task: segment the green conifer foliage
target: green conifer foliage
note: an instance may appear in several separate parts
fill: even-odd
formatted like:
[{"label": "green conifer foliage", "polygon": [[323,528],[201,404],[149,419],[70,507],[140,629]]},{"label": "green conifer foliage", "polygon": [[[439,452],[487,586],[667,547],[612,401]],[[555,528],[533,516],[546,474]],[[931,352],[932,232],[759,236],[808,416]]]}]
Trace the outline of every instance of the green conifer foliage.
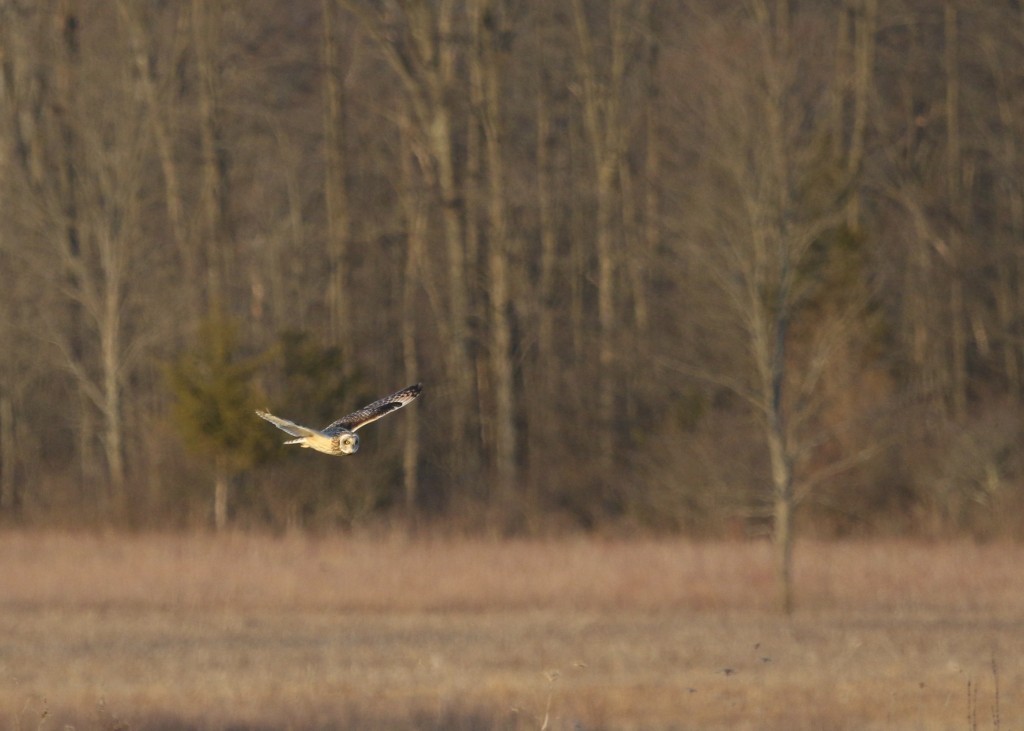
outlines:
[{"label": "green conifer foliage", "polygon": [[200,326],[194,347],[181,354],[167,369],[169,383],[174,397],[173,412],[174,420],[187,445],[196,452],[212,458],[215,476],[214,523],[219,530],[226,526],[228,487],[232,477],[270,456],[276,446],[272,436],[254,416],[254,410],[263,405],[264,399],[254,382],[254,376],[268,360],[268,352],[247,355],[240,349],[237,327],[229,317],[215,314],[207,317]]}]

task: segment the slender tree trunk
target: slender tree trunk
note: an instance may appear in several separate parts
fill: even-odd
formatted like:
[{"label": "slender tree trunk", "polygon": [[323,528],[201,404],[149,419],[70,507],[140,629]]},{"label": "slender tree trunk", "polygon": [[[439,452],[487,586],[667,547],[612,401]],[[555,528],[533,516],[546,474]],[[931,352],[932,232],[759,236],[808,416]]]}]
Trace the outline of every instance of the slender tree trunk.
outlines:
[{"label": "slender tree trunk", "polygon": [[230,473],[224,456],[218,455],[213,462],[215,471],[214,478],[213,513],[214,527],[217,532],[221,532],[226,528],[228,519]]},{"label": "slender tree trunk", "polygon": [[[500,105],[501,93],[498,52],[493,35],[498,29],[493,27],[494,10],[489,0],[474,0],[472,12],[476,39],[476,53],[471,63],[479,64],[479,78],[482,85],[480,118],[482,122],[488,185],[488,226],[487,246],[489,311],[488,316],[490,338],[489,357],[494,399],[494,466],[498,503],[504,507],[510,504],[517,478],[513,372],[509,315],[510,304],[508,260],[508,227],[506,214],[502,125]],[[493,17],[489,24],[481,24],[485,16]]]},{"label": "slender tree trunk", "polygon": [[[401,168],[402,174],[401,198],[406,227],[407,245],[402,296],[402,355],[406,382],[411,383],[419,379],[419,366],[416,344],[416,309],[417,293],[421,286],[421,269],[425,250],[427,219],[422,197],[413,167],[413,157],[409,143],[410,131],[402,132]],[[417,513],[418,493],[418,473],[420,442],[417,415],[413,414],[406,422],[402,461],[403,467],[403,490],[406,515],[410,526],[414,525]]]},{"label": "slender tree trunk", "polygon": [[597,174],[597,230],[595,239],[598,262],[597,282],[598,334],[598,387],[597,400],[600,450],[599,461],[607,467],[612,466],[615,402],[615,385],[613,375],[613,368],[615,364],[615,344],[614,340],[615,308],[613,242],[611,209],[614,199],[614,167],[602,165]]},{"label": "slender tree trunk", "polygon": [[643,254],[635,287],[637,291],[636,321],[643,335],[644,345],[650,320],[650,309],[646,270],[658,249],[661,237],[660,195],[661,185],[660,175],[662,150],[658,126],[658,111],[661,107],[660,70],[660,48],[657,34],[658,24],[657,3],[652,1],[648,7],[647,50],[647,86],[645,100],[644,120],[646,141],[643,171]]},{"label": "slender tree trunk", "polygon": [[[439,167],[438,179],[442,200],[442,215],[448,259],[448,283],[451,339],[448,350],[451,377],[454,390],[452,408],[453,421],[452,430],[457,444],[468,450],[470,442],[466,442],[473,388],[473,369],[469,350],[467,272],[459,195],[455,179],[450,133],[450,120],[447,110],[438,110],[429,140]],[[456,460],[464,466],[473,461],[463,454]]]},{"label": "slender tree trunk", "polygon": [[105,253],[102,257],[104,274],[103,311],[100,323],[100,342],[102,377],[102,409],[105,423],[104,446],[115,510],[121,511],[124,506],[124,484],[125,478],[120,371],[121,367],[121,325],[122,271],[120,258],[114,248],[118,245],[103,234],[105,240],[100,246]]},{"label": "slender tree trunk", "polygon": [[780,609],[789,615],[793,609],[793,590],[792,561],[794,536],[792,522],[794,507],[794,484],[792,451],[790,447],[784,400],[787,326],[786,315],[784,311],[774,322],[774,351],[769,357],[769,409],[766,416],[768,445],[773,488],[773,541],[775,546],[777,563],[776,567]]},{"label": "slender tree trunk", "polygon": [[327,255],[329,272],[328,289],[328,304],[331,338],[339,346],[346,369],[352,367],[351,316],[346,274],[348,265],[348,244],[351,228],[346,180],[346,123],[344,91],[344,81],[341,77],[338,58],[338,10],[336,0],[323,0],[324,113],[325,165],[325,201],[327,225]]},{"label": "slender tree trunk", "polygon": [[949,232],[951,275],[949,304],[950,310],[950,325],[951,375],[949,387],[953,414],[959,418],[966,414],[967,389],[967,366],[966,362],[967,340],[966,311],[964,298],[962,225],[965,219],[961,188],[962,163],[959,127],[959,104],[960,82],[958,55],[958,16],[956,4],[953,0],[946,0],[944,8],[946,91],[947,156],[946,163],[949,204],[954,220],[953,228]]},{"label": "slender tree trunk", "polygon": [[[412,41],[423,64],[407,82],[413,86],[413,106],[419,110],[416,118],[430,153],[434,180],[441,200],[441,212],[448,269],[449,321],[448,365],[452,388],[452,430],[456,447],[452,451],[455,472],[466,474],[475,471],[474,451],[469,440],[470,408],[473,403],[474,368],[470,350],[469,316],[469,283],[475,280],[471,262],[467,264],[464,224],[464,207],[456,173],[456,155],[453,146],[452,101],[449,94],[454,78],[457,40],[453,33],[455,8],[454,0],[440,0],[436,7],[421,0],[414,0],[405,6]],[[409,74],[407,67],[402,73]]]},{"label": "slender tree trunk", "polygon": [[[466,119],[465,148],[461,190],[462,194],[465,247],[466,272],[480,271],[479,280],[487,275],[481,252],[485,250],[483,233],[489,200],[484,190],[483,172],[484,166],[484,124],[486,84],[481,56],[479,22],[482,0],[471,0],[465,3],[470,36],[466,56],[470,113]],[[494,389],[491,382],[490,361],[490,344],[487,331],[490,319],[487,285],[473,288],[478,297],[469,297],[467,316],[470,322],[482,324],[476,331],[480,334],[473,344],[472,353],[476,383],[477,433],[480,454],[487,456],[489,466],[493,469],[493,456],[495,449]],[[499,492],[489,483],[490,497],[497,497]]]},{"label": "slender tree trunk", "polygon": [[[644,362],[646,352],[647,306],[644,264],[646,257],[643,225],[639,217],[633,171],[629,161],[623,157],[619,160],[617,172],[619,206],[622,218],[621,248],[622,254],[618,257],[624,280],[619,288],[622,304],[618,305],[621,311],[627,311],[626,302],[631,316],[626,327],[615,337],[619,347]],[[613,403],[619,418],[627,423],[634,423],[637,402],[634,396],[634,386],[645,378],[640,369],[623,369],[617,391],[619,402],[617,406]]]},{"label": "slender tree trunk", "polygon": [[614,225],[617,172],[622,143],[618,104],[618,97],[624,75],[625,53],[625,24],[623,0],[613,0],[609,10],[610,55],[607,79],[602,79],[596,65],[597,61],[590,27],[582,0],[572,0],[573,20],[579,47],[577,69],[580,78],[583,122],[595,167],[595,245],[597,261],[596,288],[598,329],[597,350],[598,372],[597,399],[599,461],[605,474],[612,465],[614,453],[616,383],[614,373],[616,361],[616,298],[615,287],[616,253]]},{"label": "slender tree trunk", "polygon": [[[764,181],[765,191],[755,194],[768,213],[752,232],[755,275],[751,277],[748,299],[755,358],[760,380],[760,392],[772,480],[772,538],[776,556],[776,576],[780,609],[789,614],[793,608],[792,561],[795,500],[793,464],[794,460],[788,421],[787,378],[788,330],[793,307],[795,267],[800,258],[800,248],[788,223],[793,208],[789,144],[787,140],[787,121],[785,64],[791,56],[788,0],[776,0],[774,17],[766,3],[758,3],[754,8],[766,38],[763,47],[765,91],[763,111],[766,134]],[[773,301],[763,302],[765,292],[774,292]]]},{"label": "slender tree trunk", "polygon": [[[420,448],[419,423],[414,413],[406,422],[403,446],[402,469],[404,505],[407,517],[410,522],[414,521],[417,512],[419,477],[419,458]],[[402,335],[403,341],[403,365],[407,382],[414,382],[419,376],[419,369],[415,343],[415,313],[407,308],[403,321]],[[407,263],[403,297],[406,301],[407,307],[411,308],[412,292],[415,286],[411,270],[417,267],[411,258]]]},{"label": "slender tree trunk", "polygon": [[763,289],[764,282],[751,282],[756,285],[748,293],[748,300],[751,344],[759,382],[760,415],[768,451],[771,485],[772,539],[776,561],[776,580],[779,608],[788,614],[793,608],[792,560],[794,535],[793,530],[793,516],[795,505],[793,454],[787,420],[786,383],[786,351],[788,331],[788,303],[790,282],[784,277],[773,285],[778,289],[778,299],[770,305],[761,301],[759,294]]},{"label": "slender tree trunk", "polygon": [[533,504],[537,503],[546,467],[540,458],[551,450],[557,407],[553,401],[557,392],[554,375],[557,367],[556,355],[555,284],[558,239],[554,195],[554,171],[550,89],[544,74],[542,62],[536,84],[536,132],[535,165],[537,173],[536,194],[540,245],[539,270],[534,280],[533,313],[537,336],[536,347],[527,361],[528,398],[524,402],[527,409],[527,439],[524,447],[526,463],[530,472],[528,497]]},{"label": "slender tree trunk", "polygon": [[202,0],[193,0],[191,4],[193,40],[198,79],[197,94],[200,149],[200,219],[199,236],[205,247],[207,295],[207,311],[218,311],[225,306],[224,291],[225,260],[228,243],[225,239],[222,206],[224,191],[216,101],[217,75],[211,55],[213,28],[211,13],[219,12]]},{"label": "slender tree trunk", "polygon": [[[538,333],[537,337],[538,373],[547,373],[554,364],[554,299],[555,267],[557,251],[557,235],[553,199],[554,187],[552,182],[551,137],[551,123],[548,108],[549,101],[545,96],[544,90],[538,85],[536,107],[537,129],[536,163],[537,175],[537,200],[539,220],[540,252],[540,267],[537,282]],[[549,392],[544,388],[543,393]]]},{"label": "slender tree trunk", "polygon": [[16,445],[13,400],[10,394],[6,388],[0,388],[0,511],[9,514],[14,510],[16,503],[16,485],[15,476],[17,452]]},{"label": "slender tree trunk", "polygon": [[[572,360],[574,367],[582,367],[588,360],[588,354],[585,349],[588,341],[585,325],[584,298],[584,286],[590,278],[587,270],[588,248],[585,237],[578,233],[589,230],[585,221],[583,193],[578,186],[573,186],[573,204],[570,209],[570,230],[568,275],[570,291],[569,296],[569,314]],[[574,162],[580,157],[583,144],[578,128],[574,125],[568,129],[570,156],[570,160]],[[559,178],[559,182],[566,181],[567,175]]]},{"label": "slender tree trunk", "polygon": [[1020,247],[1009,243],[1024,240],[1024,198],[1021,194],[1018,181],[1008,172],[1017,169],[1019,156],[1016,136],[1010,132],[1015,129],[1014,109],[1015,95],[1004,77],[999,58],[995,56],[990,63],[994,75],[999,81],[997,91],[997,110],[1001,127],[1006,131],[1001,140],[1002,163],[1006,171],[1000,192],[1004,201],[1006,227],[1008,235],[1004,241],[1005,251],[1004,258],[997,270],[997,281],[995,301],[999,330],[1006,335],[1001,346],[1003,370],[1011,396],[1018,403],[1024,393],[1020,361],[1021,349],[1017,339],[1011,336],[1015,321],[1019,316],[1019,294],[1021,290],[1021,261]]},{"label": "slender tree trunk", "polygon": [[464,208],[456,174],[456,158],[452,143],[452,110],[448,92],[453,81],[455,46],[453,27],[454,5],[452,0],[441,0],[436,11],[436,21],[424,3],[414,3],[415,11],[410,19],[412,33],[424,59],[435,59],[425,77],[429,107],[425,134],[436,171],[436,179],[441,199],[441,209],[448,261],[448,282],[451,341],[449,345],[449,363],[454,394],[452,408],[453,423],[452,428],[458,449],[456,468],[461,471],[472,470],[471,448],[466,440],[473,389],[473,373],[468,325],[469,303],[468,285],[472,278],[472,268],[467,266],[463,225]]},{"label": "slender tree trunk", "polygon": [[[872,83],[878,4],[878,0],[864,0],[854,23],[855,40],[854,48],[853,103],[853,117],[847,161],[847,170],[849,175],[856,175],[863,163],[868,115],[868,104]],[[853,230],[859,230],[861,213],[859,193],[855,191],[848,199],[847,208],[847,225]]]},{"label": "slender tree trunk", "polygon": [[[79,189],[80,146],[73,123],[71,111],[77,107],[75,97],[77,68],[79,61],[79,20],[76,3],[71,0],[61,0],[54,8],[54,31],[60,39],[54,73],[55,77],[59,149],[57,153],[59,170],[58,192],[62,217],[62,255],[65,283],[69,292],[80,293],[83,287],[82,238],[79,204]],[[79,413],[78,452],[82,488],[92,487],[98,472],[94,446],[95,430],[93,426],[95,404],[83,388],[76,399]],[[73,296],[66,300],[67,314],[67,356],[73,367],[79,367],[85,357],[83,309],[80,301]],[[102,502],[103,493],[97,493],[98,502]],[[84,382],[79,378],[80,389]]]},{"label": "slender tree trunk", "polygon": [[[794,537],[792,521],[793,507],[792,484],[785,484],[792,475],[787,476],[787,470],[783,467],[774,478],[776,491],[773,508],[773,542],[775,554],[778,607],[787,615],[792,614],[794,607],[794,592],[793,559]],[[773,473],[777,469],[773,464]]]},{"label": "slender tree trunk", "polygon": [[829,128],[831,140],[831,153],[834,159],[841,160],[846,154],[846,112],[848,91],[852,74],[851,68],[853,54],[851,36],[852,18],[856,12],[853,4],[857,0],[845,0],[838,12],[836,41],[834,45],[835,53],[835,77],[838,82],[832,86],[829,111],[830,117]]}]

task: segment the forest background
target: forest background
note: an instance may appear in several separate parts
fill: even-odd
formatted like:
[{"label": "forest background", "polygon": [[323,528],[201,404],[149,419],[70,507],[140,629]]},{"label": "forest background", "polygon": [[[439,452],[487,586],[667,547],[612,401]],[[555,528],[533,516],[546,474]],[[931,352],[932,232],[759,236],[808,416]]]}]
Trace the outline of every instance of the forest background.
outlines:
[{"label": "forest background", "polygon": [[[509,534],[586,530],[742,537],[797,527],[808,535],[1019,536],[1024,525],[1024,150],[1024,8],[1011,0],[966,4],[950,0],[712,1],[472,0],[175,2],[3,1],[0,17],[0,521],[26,526],[219,527],[329,531],[380,521]],[[252,414],[259,407],[316,426],[417,380],[426,387],[416,404],[363,431],[360,453],[341,461],[279,445],[282,435]]]}]

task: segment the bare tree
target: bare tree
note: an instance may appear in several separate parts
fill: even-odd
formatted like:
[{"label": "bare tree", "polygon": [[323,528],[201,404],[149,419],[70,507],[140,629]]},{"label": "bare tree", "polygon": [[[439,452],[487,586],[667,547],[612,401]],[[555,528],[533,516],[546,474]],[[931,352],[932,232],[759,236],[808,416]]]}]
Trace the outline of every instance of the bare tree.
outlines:
[{"label": "bare tree", "polygon": [[[39,309],[42,333],[54,348],[48,359],[69,373],[81,397],[80,450],[84,462],[90,444],[98,434],[105,465],[105,478],[99,491],[101,509],[117,515],[126,508],[126,385],[151,344],[144,327],[146,304],[140,296],[147,283],[158,282],[160,268],[141,267],[144,255],[139,246],[143,203],[140,191],[147,166],[148,135],[144,111],[136,100],[134,79],[111,70],[119,63],[96,51],[96,39],[109,30],[112,17],[82,18],[73,2],[55,5],[50,41],[59,52],[52,86],[21,86],[27,69],[38,62],[23,45],[19,57],[10,58],[7,90],[15,112],[7,129],[22,152],[17,173],[25,208],[33,214],[24,230],[37,244],[18,253],[23,273],[34,278],[35,288],[47,298]],[[80,80],[94,74],[109,74],[109,83],[102,92]],[[144,256],[149,265],[163,262],[150,251]]]},{"label": "bare tree", "polygon": [[[271,395],[304,390],[311,404],[343,399],[368,370],[430,382],[430,430],[411,424],[402,449],[363,454],[400,478],[403,499],[351,485],[348,506],[332,501],[328,467],[316,464],[316,485],[282,502],[273,485],[293,467],[254,469],[230,505],[262,522],[284,503],[287,524],[343,524],[385,506],[472,506],[484,522],[559,514],[588,527],[619,516],[676,527],[697,524],[702,511],[745,512],[748,530],[774,522],[782,575],[793,516],[849,527],[885,511],[915,523],[914,502],[940,504],[927,468],[960,427],[985,435],[985,421],[1024,393],[1024,274],[1021,134],[1024,28],[1019,7],[916,0],[692,2],[433,0],[327,0],[307,5],[253,0],[244,9],[205,3],[0,2],[1,266],[16,273],[0,302],[8,316],[0,340],[18,348],[0,355],[0,504],[38,485],[41,505],[96,506],[92,516],[160,504],[178,522],[209,504],[186,488],[202,470],[168,434],[172,399],[163,371],[213,308],[247,317],[239,357],[318,334],[334,345],[292,348],[289,368],[256,369],[250,376]],[[878,432],[898,470],[856,463]],[[1002,458],[993,438],[991,459],[1002,485],[1017,481],[1019,454]],[[707,465],[740,444],[757,446],[718,473]],[[660,499],[672,491],[670,507],[687,517],[659,522]],[[348,378],[315,393],[310,384],[335,371]],[[685,431],[701,448],[665,454]]]},{"label": "bare tree", "polygon": [[325,170],[324,193],[329,274],[327,295],[329,310],[331,335],[341,347],[344,363],[351,363],[353,351],[350,332],[351,309],[348,283],[346,279],[349,264],[348,251],[350,232],[350,219],[346,177],[346,143],[345,80],[341,71],[339,59],[339,9],[336,0],[323,0],[323,49],[324,67],[323,74]]},{"label": "bare tree", "polygon": [[196,99],[198,115],[197,119],[200,144],[200,189],[198,199],[199,217],[198,237],[204,243],[207,311],[218,312],[225,307],[225,276],[230,267],[230,246],[226,215],[227,195],[225,175],[225,148],[219,103],[220,75],[214,55],[218,40],[218,21],[222,11],[199,0],[192,0],[191,12],[192,47],[197,74]]},{"label": "bare tree", "polygon": [[[426,201],[418,184],[411,145],[414,136],[406,129],[401,132],[401,174],[399,195],[404,215],[407,247],[403,274],[401,324],[403,365],[406,380],[411,383],[420,377],[420,368],[416,342],[416,312],[426,246],[427,217],[425,209]],[[415,519],[418,494],[418,467],[420,447],[419,425],[415,417],[406,421],[403,449],[403,494],[407,518],[410,522]]]},{"label": "bare tree", "polygon": [[503,116],[501,107],[502,81],[499,74],[501,55],[497,38],[501,33],[501,9],[491,0],[474,0],[470,11],[474,37],[474,53],[470,62],[479,68],[473,76],[479,80],[480,108],[477,112],[483,131],[488,187],[487,269],[489,306],[488,310],[490,362],[494,400],[494,464],[498,500],[501,505],[510,505],[517,478],[515,425],[510,317],[509,227],[507,222],[505,180],[505,149]]},{"label": "bare tree", "polygon": [[[722,295],[722,304],[742,342],[748,373],[691,371],[741,394],[756,413],[767,453],[770,478],[770,511],[781,609],[788,612],[793,608],[792,561],[795,509],[820,478],[812,473],[809,461],[821,436],[822,387],[866,303],[862,295],[847,297],[833,317],[814,315],[823,262],[831,258],[849,184],[838,164],[821,157],[823,130],[808,127],[794,108],[826,106],[827,80],[808,78],[812,50],[792,48],[788,5],[759,2],[737,20],[749,30],[749,56],[726,53],[726,25],[708,28],[698,74],[709,87],[701,107],[706,119],[700,149],[705,158],[705,184],[695,192],[694,221],[698,225],[691,252]],[[828,474],[861,455],[848,455],[822,468]]]},{"label": "bare tree", "polygon": [[199,314],[197,306],[201,301],[201,288],[196,287],[200,272],[196,242],[187,223],[186,203],[181,171],[183,164],[176,150],[175,126],[179,116],[177,100],[173,95],[172,75],[167,71],[180,62],[186,45],[184,28],[188,19],[188,12],[181,12],[176,21],[169,56],[162,59],[164,67],[158,70],[152,60],[156,52],[156,30],[154,26],[162,17],[147,18],[140,12],[138,6],[123,0],[118,0],[117,9],[121,24],[125,28],[134,67],[134,75],[140,98],[144,100],[147,116],[163,179],[164,189],[163,199],[171,241],[178,254],[184,285],[189,291],[189,296],[183,297],[182,302],[195,316]]},{"label": "bare tree", "polygon": [[948,201],[954,223],[948,233],[950,252],[950,320],[951,340],[950,344],[951,406],[954,415],[961,418],[967,411],[967,339],[965,319],[966,309],[963,276],[963,254],[962,229],[965,215],[962,186],[963,165],[960,134],[960,83],[958,13],[954,2],[947,0],[944,4],[944,67],[946,78],[945,109],[946,133],[946,180]]},{"label": "bare tree", "polygon": [[444,289],[447,295],[447,367],[450,378],[452,433],[459,448],[452,450],[452,458],[458,462],[460,472],[471,462],[466,442],[474,380],[468,327],[470,270],[466,255],[464,207],[458,176],[458,157],[454,142],[456,108],[456,52],[459,41],[455,29],[456,4],[451,0],[443,0],[437,4],[414,0],[379,10],[353,0],[346,0],[345,6],[360,20],[365,31],[385,57],[404,91],[414,131],[423,141],[419,147],[425,154],[419,158],[421,172],[439,200],[444,233],[447,273]]},{"label": "bare tree", "polygon": [[[583,124],[594,167],[594,192],[596,212],[595,230],[598,337],[598,380],[597,393],[600,459],[607,469],[611,463],[616,384],[613,376],[616,348],[615,336],[616,310],[615,284],[616,256],[614,219],[615,211],[616,177],[625,142],[622,108],[628,34],[627,13],[628,3],[623,0],[614,0],[609,6],[607,19],[609,36],[607,54],[596,49],[587,10],[582,0],[574,0],[572,6],[573,21],[578,47],[575,57],[580,85]],[[606,72],[600,65],[603,58],[609,59]]]},{"label": "bare tree", "polygon": [[[878,0],[846,0],[839,13],[836,49],[837,65],[832,112],[835,116],[832,133],[836,158],[845,158],[848,173],[855,176],[864,164],[865,148],[869,118],[868,114],[874,75],[876,35],[878,31]],[[847,226],[853,230],[861,230],[861,191],[854,189],[847,199]]]},{"label": "bare tree", "polygon": [[992,126],[996,129],[984,143],[994,151],[993,159],[998,160],[994,174],[998,180],[997,193],[999,217],[995,232],[999,253],[996,267],[997,279],[994,289],[997,340],[1002,362],[1001,367],[1013,399],[1019,401],[1024,393],[1024,379],[1021,362],[1023,342],[1016,336],[1014,324],[1020,316],[1024,293],[1021,288],[1024,269],[1024,255],[1017,246],[1010,243],[1024,239],[1024,190],[1022,186],[1020,145],[1022,117],[1018,96],[1012,87],[1021,81],[1020,62],[1024,53],[1024,24],[1019,16],[1014,23],[1007,24],[1001,11],[995,9],[987,19],[984,36],[978,40],[984,65],[993,80],[997,116]]}]

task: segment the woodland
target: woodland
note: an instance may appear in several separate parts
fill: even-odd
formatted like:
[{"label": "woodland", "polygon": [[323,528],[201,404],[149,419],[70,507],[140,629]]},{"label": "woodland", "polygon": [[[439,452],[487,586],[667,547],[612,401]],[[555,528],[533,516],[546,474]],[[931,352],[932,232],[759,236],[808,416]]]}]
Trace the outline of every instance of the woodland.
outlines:
[{"label": "woodland", "polygon": [[[1024,9],[1016,0],[964,3],[953,0],[309,0],[187,1],[1,0],[0,28],[0,524],[29,526],[332,531],[393,524],[505,535],[598,531],[716,537],[775,536],[783,553],[793,530],[815,537],[884,535],[1014,537],[1024,528]],[[283,435],[252,413],[262,407],[301,423],[320,427],[384,394],[420,381],[425,393],[414,404],[361,431],[360,453],[340,459],[281,445]]]}]

